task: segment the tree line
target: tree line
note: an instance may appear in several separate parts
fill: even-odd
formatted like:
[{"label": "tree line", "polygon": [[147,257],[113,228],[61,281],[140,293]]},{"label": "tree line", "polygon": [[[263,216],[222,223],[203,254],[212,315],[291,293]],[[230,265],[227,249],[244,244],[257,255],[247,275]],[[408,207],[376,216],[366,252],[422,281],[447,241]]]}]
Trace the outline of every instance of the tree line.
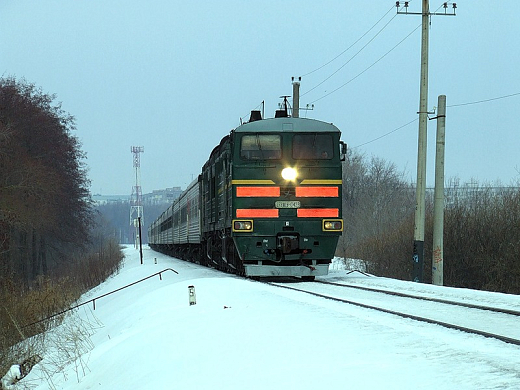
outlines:
[{"label": "tree line", "polygon": [[55,96],[44,93],[34,85],[11,78],[2,78],[0,82],[0,252],[2,260],[0,274],[3,278],[20,279],[27,283],[65,262],[70,253],[82,247],[92,225],[87,175],[82,151],[78,140],[71,132],[75,129],[74,118],[62,110],[60,104],[54,104]]},{"label": "tree line", "polygon": [[73,133],[76,121],[55,102],[56,96],[45,93],[33,84],[10,77],[0,78],[0,378],[12,364],[32,359],[44,344],[39,344],[37,349],[26,347],[38,338],[33,335],[41,335],[59,322],[59,317],[47,322],[42,320],[68,307],[85,291],[100,283],[119,269],[123,258],[117,237],[106,231],[106,225],[95,211],[90,197],[85,156],[78,139]]},{"label": "tree line", "polygon": [[[444,234],[444,285],[520,294],[520,182],[515,186],[505,187],[498,185],[480,185],[476,183],[469,187],[460,186],[458,180],[452,179],[447,185],[445,191]],[[415,186],[407,182],[403,172],[399,172],[394,164],[375,157],[370,159],[351,150],[344,165],[343,174],[343,214],[345,229],[338,245],[337,254],[342,257],[360,259],[368,272],[378,275],[411,281],[415,201]],[[433,238],[433,193],[427,193],[425,237],[425,282],[431,282],[431,266]]]},{"label": "tree line", "polygon": [[[129,214],[131,205],[129,201],[124,201],[120,200],[96,205],[95,209],[106,221],[111,230],[109,232],[118,238],[122,244],[134,244],[135,240],[136,228],[130,224],[130,216]],[[141,236],[143,244],[148,243],[148,234],[147,230],[151,223],[157,219],[169,206],[168,202],[163,204],[145,204],[143,207],[143,215]]]}]

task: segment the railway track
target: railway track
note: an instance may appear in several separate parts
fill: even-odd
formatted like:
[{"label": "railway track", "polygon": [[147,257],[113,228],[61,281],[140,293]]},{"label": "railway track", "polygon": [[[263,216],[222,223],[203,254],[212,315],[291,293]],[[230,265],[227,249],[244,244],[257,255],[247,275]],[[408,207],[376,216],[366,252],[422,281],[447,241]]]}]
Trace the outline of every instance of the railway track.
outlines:
[{"label": "railway track", "polygon": [[520,330],[518,326],[520,311],[435,298],[419,296],[392,291],[321,281],[311,283],[301,282],[296,286],[285,283],[267,282],[269,284],[281,288],[292,290],[322,298],[356,306],[379,311],[405,318],[436,325],[502,341],[511,344],[520,345]]},{"label": "railway track", "polygon": [[420,296],[409,294],[388,290],[372,288],[361,286],[348,285],[344,284],[331,282],[321,281],[316,280],[315,283],[319,283],[323,284],[355,289],[366,291],[381,293],[396,296],[410,298],[414,299],[447,304],[451,305],[477,309],[490,311],[500,313],[509,314],[520,317],[520,311],[483,305],[480,305],[462,302],[422,296]]}]

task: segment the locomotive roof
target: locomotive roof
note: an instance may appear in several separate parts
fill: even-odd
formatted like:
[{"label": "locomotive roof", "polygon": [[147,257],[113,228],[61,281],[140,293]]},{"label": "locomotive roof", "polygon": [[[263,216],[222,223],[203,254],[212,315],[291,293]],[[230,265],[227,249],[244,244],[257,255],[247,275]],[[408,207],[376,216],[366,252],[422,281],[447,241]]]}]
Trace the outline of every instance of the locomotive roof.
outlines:
[{"label": "locomotive roof", "polygon": [[236,128],[234,132],[316,132],[339,132],[340,130],[333,124],[313,119],[301,118],[284,117],[280,118],[274,118],[264,119],[246,123]]}]

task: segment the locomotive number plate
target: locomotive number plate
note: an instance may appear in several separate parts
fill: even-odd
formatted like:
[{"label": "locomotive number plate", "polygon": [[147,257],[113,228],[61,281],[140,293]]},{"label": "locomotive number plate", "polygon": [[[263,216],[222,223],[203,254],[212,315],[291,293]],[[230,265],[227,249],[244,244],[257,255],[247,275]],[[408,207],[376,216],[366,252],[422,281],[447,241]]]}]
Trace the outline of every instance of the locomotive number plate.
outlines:
[{"label": "locomotive number plate", "polygon": [[280,209],[281,208],[300,208],[301,204],[300,201],[276,201],[275,203],[275,207]]}]

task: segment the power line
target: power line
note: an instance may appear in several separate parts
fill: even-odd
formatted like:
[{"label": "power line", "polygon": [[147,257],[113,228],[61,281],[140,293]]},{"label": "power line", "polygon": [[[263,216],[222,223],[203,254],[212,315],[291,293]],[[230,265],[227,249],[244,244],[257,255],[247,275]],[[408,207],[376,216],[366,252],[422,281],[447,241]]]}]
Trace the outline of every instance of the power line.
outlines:
[{"label": "power line", "polygon": [[416,118],[411,121],[395,129],[376,138],[359,145],[350,148],[358,148],[365,145],[369,144],[387,136],[409,125],[419,120]]},{"label": "power line", "polygon": [[[301,95],[303,96],[309,93],[323,84],[337,73],[348,64],[364,50],[368,45],[374,41],[377,36],[394,20],[397,15],[397,13],[364,45],[351,57],[342,65],[334,72],[312,88]],[[390,10],[384,15],[386,16]],[[359,41],[359,40],[355,42],[357,43]],[[392,8],[393,10],[393,5]]]},{"label": "power line", "polygon": [[392,4],[392,7],[369,29],[359,38],[346,49],[329,61],[321,66],[307,73],[302,76],[303,77],[307,76],[323,68],[331,63],[341,56],[349,50],[368,34],[371,31],[383,20],[394,7]]},{"label": "power line", "polygon": [[[421,24],[420,24],[398,43],[378,59],[373,63],[361,72],[337,88],[317,99],[311,102],[310,104],[313,104],[318,101],[328,96],[341,89],[356,79],[374,66],[384,58],[401,44],[409,37],[419,28],[421,27]],[[315,86],[313,89],[316,88]]]},{"label": "power line", "polygon": [[520,95],[520,92],[516,93],[515,93],[507,95],[491,98],[477,101],[464,103],[449,105],[446,107],[457,107],[471,105],[483,103],[498,100],[512,97]]},{"label": "power line", "polygon": [[[458,107],[470,105],[483,103],[498,100],[512,97],[520,95],[520,92],[516,93],[501,96],[482,100],[478,101],[455,104],[446,107]],[[395,129],[380,136],[376,138],[356,146],[350,148],[357,148],[369,144],[385,137],[411,124],[418,120],[417,118]]]},{"label": "power line", "polygon": [[[348,81],[332,91],[313,101],[308,104],[312,104],[328,96],[337,91],[356,79],[375,65],[395,49],[416,31],[423,24],[419,25],[391,49],[364,70]],[[399,13],[399,12],[377,32],[375,36],[371,39],[355,54],[345,63],[342,66],[321,82],[300,96],[303,96],[309,93],[324,83],[337,73],[353,59],[375,39],[392,21]],[[390,10],[386,12],[384,16],[377,21],[366,33],[347,49],[333,59],[322,66],[306,74],[310,74],[320,69],[329,64],[348,50],[358,42],[374,28],[394,7],[393,5]],[[437,11],[444,6],[446,9],[446,3],[443,3],[435,12],[429,14],[437,14]],[[445,15],[451,15],[450,13]],[[405,2],[410,3],[411,1]]]}]

